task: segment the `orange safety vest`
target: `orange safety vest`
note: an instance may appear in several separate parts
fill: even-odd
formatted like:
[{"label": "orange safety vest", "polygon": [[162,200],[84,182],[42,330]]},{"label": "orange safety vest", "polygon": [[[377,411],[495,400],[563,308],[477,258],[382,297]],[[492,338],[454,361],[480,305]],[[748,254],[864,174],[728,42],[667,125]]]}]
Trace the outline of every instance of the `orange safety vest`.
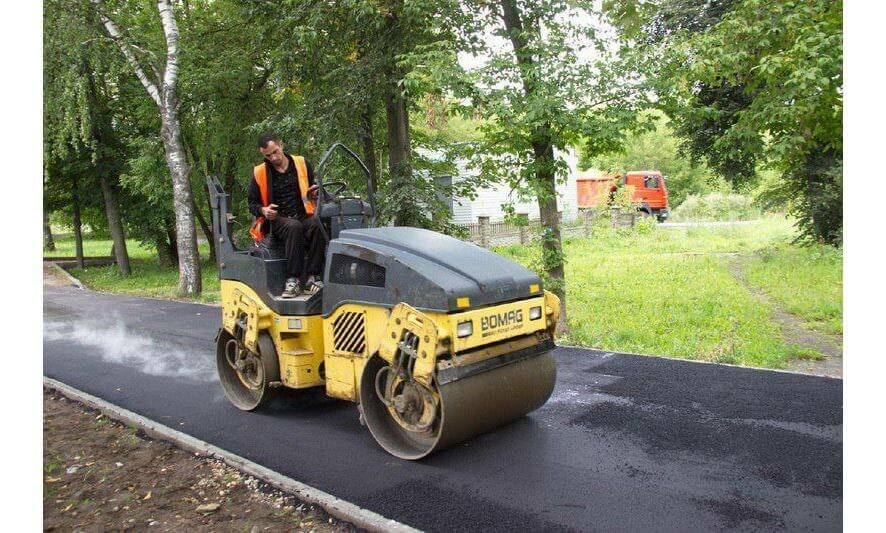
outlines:
[{"label": "orange safety vest", "polygon": [[[312,215],[315,210],[315,203],[307,198],[306,194],[309,187],[309,182],[306,162],[304,156],[291,155],[295,163],[298,182],[300,191],[302,194],[302,199],[307,215]],[[269,199],[269,183],[266,165],[264,162],[254,167],[253,174],[255,180],[259,188],[263,207],[267,207],[270,204]],[[265,220],[265,216],[259,216],[255,221],[249,232],[252,236],[255,242],[259,242],[263,241],[265,235],[262,229]]]}]

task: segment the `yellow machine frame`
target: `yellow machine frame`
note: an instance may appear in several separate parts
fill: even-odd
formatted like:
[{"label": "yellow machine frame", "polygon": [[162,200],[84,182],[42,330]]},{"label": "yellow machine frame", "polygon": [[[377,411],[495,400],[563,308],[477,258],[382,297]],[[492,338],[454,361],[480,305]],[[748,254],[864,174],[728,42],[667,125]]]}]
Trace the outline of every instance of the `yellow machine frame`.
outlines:
[{"label": "yellow machine frame", "polygon": [[[320,314],[307,316],[285,316],[274,313],[251,288],[241,282],[221,279],[220,283],[223,314],[223,328],[233,336],[238,324],[244,324],[243,343],[250,351],[257,352],[259,335],[263,331],[269,334],[276,348],[282,385],[297,389],[324,385],[329,396],[357,402],[360,396],[360,378],[368,358],[376,354],[391,363],[405,331],[417,336],[416,361],[413,373],[416,380],[429,387],[436,369],[472,364],[535,344],[539,335],[552,335],[559,313],[559,299],[551,293],[532,286],[529,292],[539,293],[523,300],[451,314],[423,312],[401,302],[392,309],[364,304],[344,304],[324,319]],[[474,324],[471,334],[460,338],[456,335],[458,324],[468,321]],[[481,327],[483,318],[491,315],[505,317],[497,327]],[[541,306],[542,312],[538,319],[530,319],[530,309]]]}]

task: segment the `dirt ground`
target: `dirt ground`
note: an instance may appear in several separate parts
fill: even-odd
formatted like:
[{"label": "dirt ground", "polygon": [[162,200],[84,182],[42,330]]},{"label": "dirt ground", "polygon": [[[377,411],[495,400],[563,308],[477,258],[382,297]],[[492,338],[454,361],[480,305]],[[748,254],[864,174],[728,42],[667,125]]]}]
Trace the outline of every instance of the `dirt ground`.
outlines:
[{"label": "dirt ground", "polygon": [[304,531],[327,532],[356,531],[352,525],[329,517],[322,509],[302,502],[230,467],[217,460],[196,456],[169,443],[152,439],[93,410],[53,392],[44,391],[43,432],[43,502],[44,530],[80,531],[135,530],[178,531],[186,530],[255,532],[262,531]]}]

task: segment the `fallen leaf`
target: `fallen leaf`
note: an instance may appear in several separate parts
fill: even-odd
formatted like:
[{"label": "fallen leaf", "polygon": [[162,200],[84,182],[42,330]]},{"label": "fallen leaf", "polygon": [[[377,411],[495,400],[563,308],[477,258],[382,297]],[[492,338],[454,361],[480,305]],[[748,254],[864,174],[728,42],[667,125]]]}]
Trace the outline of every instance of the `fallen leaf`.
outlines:
[{"label": "fallen leaf", "polygon": [[61,479],[59,478],[51,477],[47,477],[45,481],[48,483],[53,483],[61,481]]},{"label": "fallen leaf", "polygon": [[203,513],[214,512],[220,508],[220,503],[206,503],[208,504],[203,504],[197,507],[195,511]]},{"label": "fallen leaf", "polygon": [[72,509],[74,505],[73,503],[72,503],[67,506],[67,507],[62,510],[62,512],[66,512]]},{"label": "fallen leaf", "polygon": [[143,500],[147,500],[151,498],[152,496],[152,491],[148,491],[148,492],[144,498],[143,499]]}]

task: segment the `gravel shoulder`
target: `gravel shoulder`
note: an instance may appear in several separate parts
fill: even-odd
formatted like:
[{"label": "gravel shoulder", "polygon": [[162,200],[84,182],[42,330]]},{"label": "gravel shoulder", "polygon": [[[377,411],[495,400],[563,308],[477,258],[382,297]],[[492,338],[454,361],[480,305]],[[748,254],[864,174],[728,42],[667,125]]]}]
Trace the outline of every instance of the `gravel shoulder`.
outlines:
[{"label": "gravel shoulder", "polygon": [[280,530],[327,532],[356,531],[353,526],[330,517],[321,509],[304,503],[230,467],[217,460],[196,456],[165,442],[152,439],[101,414],[55,393],[43,391],[43,502],[44,530],[81,531],[136,530],[179,531],[193,529],[202,530],[251,532]]}]

